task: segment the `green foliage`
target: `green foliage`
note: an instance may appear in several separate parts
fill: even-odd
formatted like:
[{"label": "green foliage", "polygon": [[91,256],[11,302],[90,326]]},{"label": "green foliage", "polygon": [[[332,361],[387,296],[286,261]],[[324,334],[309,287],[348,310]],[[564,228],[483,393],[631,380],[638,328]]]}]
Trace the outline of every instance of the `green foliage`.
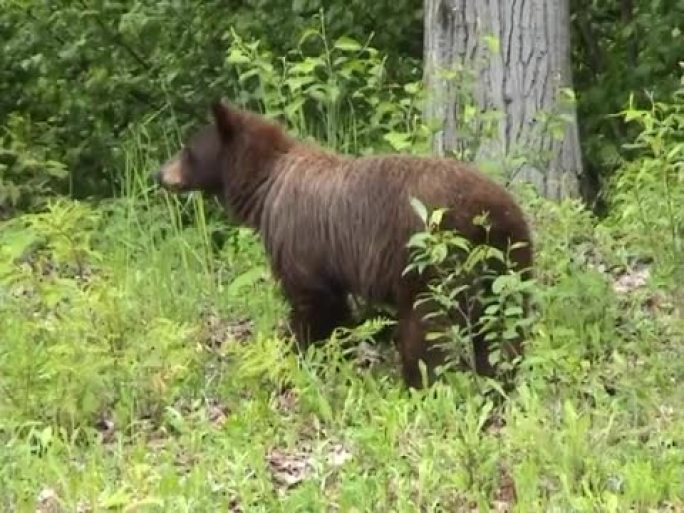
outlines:
[{"label": "green foliage", "polygon": [[579,126],[586,166],[600,187],[625,158],[622,145],[634,139],[636,131],[612,115],[628,106],[630,95],[634,94],[637,105],[641,107],[649,103],[648,95],[664,98],[677,88],[682,57],[684,53],[682,30],[684,23],[684,10],[680,1],[622,0],[580,0],[571,3],[572,20],[574,84],[578,97]]},{"label": "green foliage", "polygon": [[[298,359],[288,349],[288,339],[273,331],[284,311],[272,281],[243,281],[238,293],[228,292],[235,277],[264,262],[260,246],[248,231],[232,229],[221,253],[213,256],[202,249],[207,227],[199,214],[183,227],[175,223],[188,204],[130,185],[129,194],[102,209],[71,201],[55,203],[42,215],[25,215],[1,226],[0,327],[4,335],[0,349],[0,440],[0,504],[7,511],[35,511],[53,494],[67,510],[140,508],[146,511],[214,510],[226,507],[248,511],[281,511],[326,509],[408,512],[510,507],[518,511],[626,511],[683,507],[682,390],[681,328],[661,310],[646,310],[643,294],[618,295],[610,285],[612,277],[599,269],[621,263],[630,249],[576,202],[553,203],[535,196],[525,201],[537,230],[539,316],[530,335],[517,389],[503,406],[482,395],[470,373],[455,373],[426,393],[405,393],[398,375],[394,349],[373,344],[373,333],[387,324],[375,319]],[[439,245],[438,214],[416,205]],[[246,314],[253,322],[253,332],[237,334],[235,325]],[[366,341],[365,364],[359,364],[360,353],[343,346]],[[201,206],[190,197],[190,213]]]},{"label": "green foliage", "polygon": [[[439,87],[449,91],[449,96],[453,96],[454,102],[448,122],[453,128],[455,141],[445,141],[445,146],[449,148],[447,156],[467,162],[473,162],[484,172],[506,185],[514,183],[516,176],[528,165],[542,172],[550,167],[555,152],[550,148],[530,148],[523,141],[515,142],[509,141],[505,147],[500,143],[506,112],[491,103],[482,105],[479,77],[489,69],[490,62],[500,59],[500,41],[495,36],[484,36],[482,42],[484,49],[476,52],[476,58],[468,58],[469,65],[458,62],[451,64],[448,69],[438,69],[433,71],[443,84]],[[530,137],[550,137],[560,142],[564,139],[568,123],[574,123],[574,116],[570,114],[575,108],[576,99],[574,91],[569,88],[560,88],[552,107],[536,112],[530,123]],[[425,119],[427,133],[441,130],[442,115],[437,115],[435,120]],[[430,110],[439,109],[434,104]]]},{"label": "green foliage", "polygon": [[387,58],[371,47],[346,36],[329,42],[325,25],[317,29],[306,30],[295,49],[278,58],[257,40],[246,41],[234,33],[227,60],[234,68],[242,91],[237,100],[242,104],[282,119],[300,136],[312,136],[339,150],[355,153],[386,149],[427,151],[428,131],[420,122],[421,87],[417,81],[402,85],[389,82],[386,68]]},{"label": "green foliage", "polygon": [[127,423],[131,421],[131,415],[158,415],[165,405],[160,400],[160,392],[189,378],[188,368],[197,357],[187,342],[192,331],[181,323],[155,315],[146,322],[139,322],[147,313],[131,300],[131,292],[111,281],[112,268],[102,265],[103,255],[95,246],[93,240],[103,225],[102,214],[83,204],[60,202],[51,205],[47,212],[25,216],[5,226],[2,232],[2,266],[0,270],[0,286],[4,292],[0,317],[4,337],[0,353],[0,385],[5,399],[1,406],[4,430],[31,421],[54,422],[74,429],[90,422],[98,415],[111,408],[117,412],[117,418]]},{"label": "green foliage", "polygon": [[[320,41],[310,38],[300,47],[301,35],[324,25],[328,42],[345,37],[361,42],[369,41],[387,63],[383,67],[391,83],[419,82],[422,47],[422,7],[407,0],[369,2],[322,2],[318,0],[241,0],[228,8],[221,2],[154,2],[98,0],[94,2],[4,2],[0,14],[0,38],[5,42],[0,60],[0,122],[11,130],[3,136],[3,159],[24,160],[16,151],[29,153],[34,171],[27,173],[22,165],[2,173],[2,210],[38,208],[46,194],[68,192],[78,197],[110,195],[119,188],[124,155],[119,146],[131,127],[146,122],[150,135],[148,151],[162,158],[170,152],[164,134],[173,129],[184,131],[206,119],[207,102],[220,96],[236,98],[245,94],[230,57],[236,34],[260,42],[259,54],[268,51],[277,56],[298,52],[312,58],[323,56]],[[641,109],[647,99],[644,90],[662,97],[676,88],[681,46],[682,11],[677,2],[583,0],[571,3],[574,75],[586,165],[598,188],[628,154],[621,146],[636,134],[612,114],[624,108],[633,92]],[[425,132],[414,112],[413,93],[383,96],[368,113],[348,112],[352,105],[343,100],[335,107],[321,105],[329,121],[321,122],[318,107],[303,109],[310,132],[344,148],[356,148],[355,131],[374,130],[375,117],[382,118],[388,105],[394,105],[393,117],[401,104],[403,121],[382,121],[391,127],[384,137],[393,150],[423,152],[420,133]],[[457,153],[465,158],[497,118],[497,113],[477,113],[466,100],[460,101],[457,119],[464,146]],[[510,156],[511,162],[489,162],[488,166],[517,169],[520,160],[546,157],[527,154],[522,147]],[[37,168],[51,172],[60,168],[68,171],[68,176],[51,175],[49,180],[34,179]],[[330,134],[333,117],[352,118],[333,123],[350,129]],[[467,79],[468,70],[457,70],[462,81]],[[495,50],[499,42],[489,39],[485,43]],[[299,111],[300,106],[287,104],[290,111]],[[279,68],[277,57],[268,61]]]},{"label": "green foliage", "polygon": [[626,122],[637,124],[640,130],[635,141],[627,147],[638,152],[638,157],[624,165],[612,178],[609,198],[611,210],[609,222],[613,221],[623,228],[626,236],[645,244],[644,248],[651,256],[660,255],[666,258],[669,264],[683,268],[684,262],[684,145],[684,75],[681,88],[673,95],[671,102],[653,101],[649,109],[638,109],[630,99],[630,107],[621,113]]},{"label": "green foliage", "polygon": [[51,150],[48,145],[35,140],[36,138],[31,132],[31,126],[26,120],[16,115],[12,115],[7,121],[7,126],[4,134],[0,134],[0,219],[7,217],[17,211],[32,210],[43,207],[47,198],[52,194],[57,187],[69,174],[62,163],[50,159]]},{"label": "green foliage", "polygon": [[[496,108],[489,106],[485,108],[478,107],[476,84],[477,76],[481,69],[487,66],[487,59],[494,58],[498,50],[499,40],[490,36],[484,39],[487,46],[487,53],[483,53],[470,69],[459,63],[455,63],[451,69],[437,71],[438,77],[447,82],[454,95],[454,113],[452,121],[455,128],[454,132],[458,135],[458,141],[450,155],[458,160],[475,161],[480,148],[490,140],[497,137],[498,126],[503,114]],[[434,130],[441,130],[440,126],[429,126]],[[497,161],[503,156],[497,155],[493,160]]]},{"label": "green foliage", "polygon": [[[1,195],[12,200],[11,206],[30,207],[32,203],[22,200],[28,187],[40,198],[46,192],[68,192],[79,198],[89,196],[108,197],[120,187],[126,155],[121,149],[121,141],[131,136],[129,129],[145,122],[149,137],[147,151],[161,159],[176,148],[167,148],[167,133],[176,130],[182,133],[206,120],[209,102],[219,97],[242,98],[244,94],[235,59],[243,44],[238,34],[250,34],[250,41],[261,41],[258,52],[265,67],[279,66],[279,59],[272,57],[296,48],[302,33],[318,30],[323,22],[317,2],[293,2],[280,0],[249,0],[227,8],[224,2],[152,2],[98,0],[94,2],[4,2],[0,14],[0,38],[4,41],[0,60],[0,124],[15,118],[2,153],[21,151],[16,145],[27,144],[28,155],[40,155],[38,162],[49,162],[49,166],[38,166],[50,173],[59,167],[68,170],[68,176],[53,176],[49,183],[25,177],[24,165],[1,174]],[[412,47],[413,41],[398,48],[392,34],[404,36],[418,26],[415,42],[420,46],[420,8],[410,8],[408,0],[398,2],[406,8],[393,16],[394,23],[378,35],[383,52],[367,48],[355,53],[348,44],[345,50],[321,54],[320,43],[307,42],[306,55],[328,59],[323,67],[329,73],[350,75],[347,85],[356,87],[359,80],[371,88],[372,74],[385,76],[385,55],[390,57],[390,77],[419,76],[415,60],[400,55],[399,51]],[[380,19],[398,7],[397,2],[375,2],[371,8],[365,3],[355,1],[346,6],[336,5],[324,11],[327,40],[339,40],[344,35],[366,41],[373,19]],[[302,54],[298,68],[289,77],[291,86],[311,73],[301,69],[308,65]],[[317,123],[319,112],[310,108],[308,122]],[[329,83],[323,95],[334,95],[335,84]],[[355,114],[357,121],[370,115],[368,111]],[[329,60],[345,57],[346,63]],[[397,96],[381,96],[385,101]],[[264,52],[271,52],[265,63]],[[30,129],[30,140],[23,136]]]},{"label": "green foliage", "polygon": [[[424,225],[422,230],[412,235],[407,245],[410,252],[410,261],[404,274],[415,272],[429,277],[428,290],[419,297],[416,303],[417,308],[427,305],[428,313],[423,317],[429,322],[435,319],[443,319],[436,325],[443,329],[433,329],[427,336],[428,340],[436,341],[451,354],[450,361],[458,364],[463,361],[468,362],[470,369],[476,369],[472,344],[475,336],[482,336],[491,346],[490,362],[505,373],[515,363],[504,361],[501,347],[521,336],[530,326],[532,319],[524,310],[525,299],[533,293],[533,280],[522,280],[522,273],[528,270],[514,270],[509,253],[519,247],[522,243],[513,244],[505,251],[485,243],[475,245],[456,231],[440,229],[440,225],[446,210],[440,208],[431,211],[416,198],[411,198],[412,206]],[[483,312],[475,323],[470,319],[463,325],[454,324],[455,317],[462,315],[470,318],[471,312]],[[472,220],[474,224],[489,232],[489,226],[485,215]],[[444,319],[451,320],[444,329]]]}]

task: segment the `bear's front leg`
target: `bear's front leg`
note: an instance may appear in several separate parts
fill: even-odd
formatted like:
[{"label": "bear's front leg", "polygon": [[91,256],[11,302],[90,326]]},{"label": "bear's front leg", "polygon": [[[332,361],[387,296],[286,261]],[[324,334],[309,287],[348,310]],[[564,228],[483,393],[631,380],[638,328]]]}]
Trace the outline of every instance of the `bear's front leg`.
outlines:
[{"label": "bear's front leg", "polygon": [[[430,386],[436,381],[436,368],[446,362],[446,354],[444,350],[436,345],[426,340],[426,326],[421,313],[415,309],[408,307],[400,313],[398,325],[398,346],[402,363],[403,377],[406,385],[411,388],[420,389],[426,384]],[[423,376],[420,370],[420,361],[425,365],[427,384],[423,380]]]},{"label": "bear's front leg", "polygon": [[345,294],[316,293],[290,290],[285,292],[292,309],[290,316],[290,326],[295,336],[299,352],[304,352],[310,344],[328,339],[337,327],[347,326],[351,317],[351,311]]}]

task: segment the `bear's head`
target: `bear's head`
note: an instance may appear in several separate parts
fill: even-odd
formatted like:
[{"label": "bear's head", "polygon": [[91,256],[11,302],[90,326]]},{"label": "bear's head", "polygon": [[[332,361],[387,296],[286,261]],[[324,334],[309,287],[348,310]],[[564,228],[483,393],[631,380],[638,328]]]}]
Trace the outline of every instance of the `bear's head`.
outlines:
[{"label": "bear's head", "polygon": [[264,117],[217,101],[211,107],[213,123],[204,127],[192,136],[179,153],[165,163],[154,175],[156,182],[165,189],[174,192],[199,191],[219,196],[226,207],[245,222],[254,222],[258,213],[251,208],[261,203],[257,198],[262,186],[278,168],[278,158],[290,150],[295,143],[280,125]]},{"label": "bear's head", "polygon": [[215,102],[212,106],[213,123],[202,128],[189,138],[180,151],[166,162],[154,174],[155,181],[164,188],[173,192],[203,191],[209,193],[218,193],[222,189],[227,157],[240,130],[241,124],[241,113],[221,102]]}]

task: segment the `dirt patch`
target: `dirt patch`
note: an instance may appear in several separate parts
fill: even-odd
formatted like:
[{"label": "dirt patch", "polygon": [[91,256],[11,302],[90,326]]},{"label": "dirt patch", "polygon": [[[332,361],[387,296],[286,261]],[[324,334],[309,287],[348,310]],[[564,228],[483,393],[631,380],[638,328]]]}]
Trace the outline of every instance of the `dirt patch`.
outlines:
[{"label": "dirt patch", "polygon": [[313,475],[321,463],[329,469],[339,468],[353,457],[351,451],[343,445],[338,443],[331,443],[325,447],[318,457],[310,447],[302,447],[291,451],[276,449],[270,450],[265,458],[274,483],[278,491],[282,493],[308,479]]},{"label": "dirt patch", "polygon": [[246,318],[232,319],[226,319],[213,310],[209,310],[202,313],[202,323],[199,338],[202,345],[212,350],[218,349],[227,344],[243,343],[253,335],[254,326],[251,320]]}]

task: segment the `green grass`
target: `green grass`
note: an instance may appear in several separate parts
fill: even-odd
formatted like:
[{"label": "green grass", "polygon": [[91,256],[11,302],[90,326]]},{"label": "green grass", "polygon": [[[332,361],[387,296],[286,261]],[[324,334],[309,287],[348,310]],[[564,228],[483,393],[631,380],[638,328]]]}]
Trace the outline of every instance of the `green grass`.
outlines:
[{"label": "green grass", "polygon": [[[68,511],[267,511],[469,511],[569,512],[684,511],[684,330],[670,263],[659,265],[657,247],[650,256],[636,243],[638,232],[624,242],[623,227],[599,223],[575,202],[556,204],[526,195],[525,204],[534,222],[537,245],[540,313],[515,393],[506,401],[494,403],[482,396],[472,374],[454,374],[428,392],[410,393],[402,387],[393,347],[379,345],[370,353],[381,361],[363,367],[333,342],[299,360],[290,351],[281,326],[288,310],[268,272],[260,243],[246,230],[222,228],[197,197],[178,199],[148,189],[140,175],[130,173],[122,198],[96,206],[64,200],[54,203],[45,213],[14,218],[0,229],[0,510],[10,512],[47,511],[57,501]],[[643,256],[650,257],[650,280],[624,293],[613,287]],[[226,230],[226,242],[219,251],[211,245],[211,231]],[[140,154],[130,164],[135,170],[152,167]]]}]

